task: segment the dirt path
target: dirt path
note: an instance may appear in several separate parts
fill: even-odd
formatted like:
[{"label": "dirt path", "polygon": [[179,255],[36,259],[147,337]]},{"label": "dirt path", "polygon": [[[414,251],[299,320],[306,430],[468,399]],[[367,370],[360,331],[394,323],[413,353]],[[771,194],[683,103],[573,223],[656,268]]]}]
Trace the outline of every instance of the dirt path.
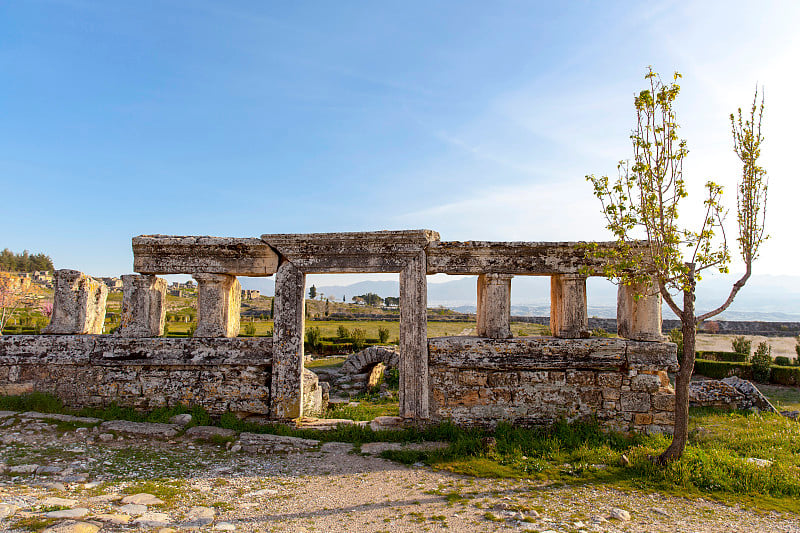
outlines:
[{"label": "dirt path", "polygon": [[[56,506],[83,516],[76,519],[109,531],[189,529],[202,522],[202,530],[309,532],[523,531],[740,532],[800,532],[800,517],[769,512],[756,512],[702,500],[690,500],[651,493],[628,492],[597,486],[564,487],[531,480],[500,480],[465,477],[420,466],[408,467],[375,457],[355,453],[351,444],[329,443],[308,452],[259,454],[231,450],[230,443],[203,443],[182,438],[163,439],[108,436],[99,429],[64,430],[54,423],[10,415],[0,428],[0,460],[4,465],[0,480],[0,517],[5,504],[16,507],[11,516],[0,520],[1,531],[10,531],[16,522],[46,519],[46,513],[59,512],[47,498],[58,497],[68,501]],[[123,495],[139,492],[151,493],[165,502],[140,508],[124,507]],[[630,520],[609,518],[615,508],[629,512]],[[50,518],[48,522],[71,528],[76,522]],[[108,518],[117,514],[117,524]]]}]

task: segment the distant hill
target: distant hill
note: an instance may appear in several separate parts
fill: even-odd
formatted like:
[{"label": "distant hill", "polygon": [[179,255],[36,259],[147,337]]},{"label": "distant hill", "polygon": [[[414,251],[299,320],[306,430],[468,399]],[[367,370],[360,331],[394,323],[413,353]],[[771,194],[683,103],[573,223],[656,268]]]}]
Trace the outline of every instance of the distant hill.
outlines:
[{"label": "distant hill", "polygon": [[[800,321],[800,276],[753,275],[739,294],[731,307],[718,318],[729,320]],[[512,314],[522,316],[545,316],[549,315],[550,282],[548,277],[518,276],[512,280]],[[463,277],[440,283],[428,283],[428,304],[433,307],[441,306],[464,312],[475,312],[477,298],[476,277]],[[612,318],[616,316],[616,286],[602,278],[590,278],[587,285],[588,315],[603,318]],[[399,283],[395,281],[363,281],[345,286],[317,286],[317,292],[339,302],[344,295],[349,302],[352,296],[372,292],[382,297],[399,295]],[[699,312],[711,309],[725,300],[736,277],[732,275],[724,277],[719,276],[706,278],[698,286],[697,304]],[[244,288],[258,288],[268,295],[274,294],[274,280],[270,278],[239,278]],[[674,316],[670,310],[664,307],[664,318],[670,318]]]}]

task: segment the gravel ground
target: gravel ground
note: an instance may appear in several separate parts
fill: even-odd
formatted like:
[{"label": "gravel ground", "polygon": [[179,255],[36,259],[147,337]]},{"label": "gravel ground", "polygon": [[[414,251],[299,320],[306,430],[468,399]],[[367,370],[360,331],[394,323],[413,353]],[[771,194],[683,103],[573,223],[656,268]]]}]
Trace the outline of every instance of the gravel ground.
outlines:
[{"label": "gravel ground", "polygon": [[[47,518],[47,513],[74,513],[74,519],[50,518],[38,527],[53,526],[62,531],[131,531],[210,530],[309,532],[523,531],[740,532],[800,532],[800,516],[755,511],[704,500],[692,500],[652,493],[622,491],[598,486],[558,486],[531,480],[500,480],[465,477],[420,466],[408,467],[369,455],[355,453],[351,444],[329,443],[311,451],[263,454],[234,451],[231,442],[215,444],[179,438],[136,437],[104,433],[101,428],[66,429],[54,421],[6,415],[0,427],[0,518],[0,531],[25,531],[20,525]],[[146,491],[164,502],[124,508],[123,496]],[[46,500],[55,496],[66,500]]]}]

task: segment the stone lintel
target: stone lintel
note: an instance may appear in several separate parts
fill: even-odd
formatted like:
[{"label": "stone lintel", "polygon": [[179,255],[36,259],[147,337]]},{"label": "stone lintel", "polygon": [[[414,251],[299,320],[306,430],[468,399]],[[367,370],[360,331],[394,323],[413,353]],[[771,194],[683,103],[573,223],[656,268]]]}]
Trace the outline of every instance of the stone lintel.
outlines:
[{"label": "stone lintel", "polygon": [[125,337],[157,337],[163,335],[166,311],[166,293],[167,281],[152,275],[122,275],[123,287],[123,296],[120,326],[115,334]]},{"label": "stone lintel", "polygon": [[401,272],[409,261],[422,251],[432,242],[438,240],[439,233],[429,230],[404,230],[396,231],[354,232],[303,234],[262,234],[262,240],[304,273]]},{"label": "stone lintel", "polygon": [[200,273],[192,276],[198,283],[197,313],[198,323],[194,337],[235,337],[239,334],[240,320],[241,286],[237,278],[233,275]]},{"label": "stone lintel", "polygon": [[[461,336],[433,338],[428,340],[429,364],[432,366],[441,365],[449,367],[469,369],[508,370],[587,369],[599,369],[620,370],[626,366],[626,352],[630,341],[611,338],[565,339],[549,337],[523,337],[503,340]],[[654,363],[658,359],[653,357]]]},{"label": "stone lintel", "polygon": [[551,276],[551,301],[550,324],[551,332],[553,336],[565,338],[580,338],[589,336],[587,311],[586,278],[579,274],[561,274]]},{"label": "stone lintel", "polygon": [[276,272],[278,264],[278,255],[258,238],[236,238],[201,236],[180,236],[144,235],[132,238],[134,258],[134,271],[143,274],[187,274],[206,273],[227,274],[237,276],[270,276]]},{"label": "stone lintel", "polygon": [[55,282],[53,310],[50,323],[42,332],[46,334],[101,334],[103,330],[108,290],[105,284],[76,270],[61,269],[55,271]]},{"label": "stone lintel", "polygon": [[628,368],[639,370],[652,371],[666,370],[671,372],[675,372],[679,370],[679,365],[677,357],[677,346],[673,343],[640,341],[626,340],[627,350],[626,355]]},{"label": "stone lintel", "polygon": [[588,268],[591,275],[603,275],[604,260],[592,257],[588,252],[589,247],[610,248],[615,246],[615,242],[529,242],[446,241],[431,243],[426,250],[428,274],[442,273],[453,274],[468,274],[501,273],[523,275],[579,274],[582,268]]},{"label": "stone lintel", "polygon": [[477,336],[498,339],[506,339],[512,336],[510,326],[510,314],[511,280],[514,276],[507,274],[491,274],[479,274],[477,285],[478,290],[477,305]]}]

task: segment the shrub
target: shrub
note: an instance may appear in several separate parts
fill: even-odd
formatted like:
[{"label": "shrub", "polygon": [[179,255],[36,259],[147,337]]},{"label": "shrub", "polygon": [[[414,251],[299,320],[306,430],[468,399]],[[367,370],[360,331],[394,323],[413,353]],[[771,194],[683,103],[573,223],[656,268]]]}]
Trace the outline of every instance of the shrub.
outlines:
[{"label": "shrub", "polygon": [[399,390],[399,368],[388,368],[385,373],[385,383],[390,390]]},{"label": "shrub", "polygon": [[701,359],[696,359],[694,369],[695,373],[714,379],[721,379],[732,376],[737,376],[743,379],[751,379],[752,375],[751,363],[716,361]]},{"label": "shrub", "polygon": [[696,351],[696,358],[714,361],[741,362],[747,362],[748,357],[746,354],[742,353],[719,351]]},{"label": "shrub", "polygon": [[800,337],[799,335],[796,339],[796,343],[795,350],[798,357],[796,359],[797,362],[800,363]]},{"label": "shrub", "polygon": [[771,351],[771,346],[765,342],[760,342],[752,357],[752,362],[753,378],[759,382],[767,382],[769,379],[772,362]]},{"label": "shrub", "polygon": [[379,327],[378,328],[378,338],[380,343],[382,344],[386,344],[389,338],[389,329],[385,327],[381,326]]},{"label": "shrub", "polygon": [[773,366],[771,370],[770,378],[770,382],[776,384],[794,386],[800,385],[800,367]]},{"label": "shrub", "polygon": [[193,337],[195,332],[197,328],[197,324],[198,323],[194,322],[189,325],[187,332],[188,337]]},{"label": "shrub", "polygon": [[337,338],[343,341],[349,339],[351,334],[350,333],[348,329],[344,326],[343,325],[339,325],[337,331]]},{"label": "shrub", "polygon": [[787,366],[785,367],[791,366],[791,361],[789,357],[783,356],[776,356],[774,359],[774,364],[780,366]]},{"label": "shrub", "polygon": [[353,346],[353,351],[360,351],[364,347],[366,340],[366,333],[364,329],[358,328],[354,328],[350,334],[351,339]]},{"label": "shrub", "polygon": [[308,345],[311,350],[317,350],[321,343],[321,333],[318,327],[311,327],[306,332],[306,341]]},{"label": "shrub", "polygon": [[741,354],[745,354],[749,358],[751,352],[752,346],[752,341],[743,336],[737,336],[732,341],[732,348],[734,352]]},{"label": "shrub", "polygon": [[594,329],[591,332],[591,336],[594,337],[599,337],[608,338],[613,337],[613,335],[602,328],[599,327]]},{"label": "shrub", "polygon": [[245,335],[252,337],[254,336],[256,332],[256,328],[254,324],[253,323],[249,323],[244,326],[244,331]]}]

